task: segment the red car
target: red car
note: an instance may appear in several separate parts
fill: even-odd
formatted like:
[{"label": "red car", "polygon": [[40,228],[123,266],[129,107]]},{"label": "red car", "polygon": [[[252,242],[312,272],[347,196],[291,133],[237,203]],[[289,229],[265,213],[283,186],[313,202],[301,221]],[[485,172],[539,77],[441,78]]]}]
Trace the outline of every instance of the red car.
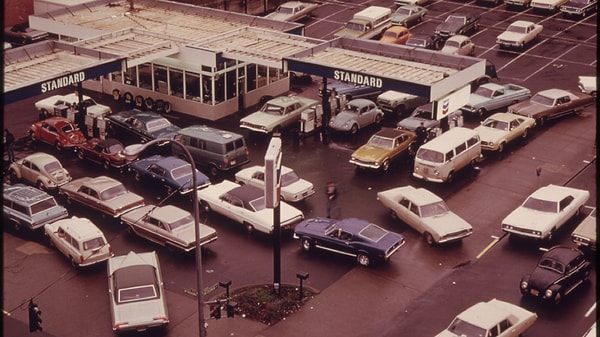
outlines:
[{"label": "red car", "polygon": [[30,136],[33,141],[41,141],[47,143],[56,147],[59,151],[65,148],[69,148],[72,149],[86,141],[86,137],[75,124],[68,119],[63,117],[51,117],[35,123],[30,126],[28,131]]},{"label": "red car", "polygon": [[116,168],[122,171],[130,162],[123,156],[122,151],[124,148],[123,144],[118,140],[114,138],[109,138],[104,140],[97,138],[92,138],[81,144],[77,145],[76,150],[77,155],[80,160],[87,160],[102,165],[104,169],[108,170],[112,167]]}]

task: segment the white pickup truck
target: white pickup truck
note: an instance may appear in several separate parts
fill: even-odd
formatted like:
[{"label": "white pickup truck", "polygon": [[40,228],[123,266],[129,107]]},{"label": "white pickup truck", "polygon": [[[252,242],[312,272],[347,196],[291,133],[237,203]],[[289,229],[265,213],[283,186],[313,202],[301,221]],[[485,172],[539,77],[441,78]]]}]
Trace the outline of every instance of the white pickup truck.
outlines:
[{"label": "white pickup truck", "polygon": [[[40,113],[40,117],[47,118],[54,115],[63,115],[63,111],[66,111],[73,103],[80,104],[78,96],[73,93],[72,94],[62,95],[54,95],[36,102],[35,101],[35,106]],[[111,107],[105,105],[99,104],[90,97],[83,94],[81,103],[86,109],[86,114],[94,117],[106,116],[112,113]]]},{"label": "white pickup truck", "polygon": [[415,108],[428,102],[427,98],[422,97],[410,94],[392,90],[389,90],[384,92],[378,96],[376,102],[379,107],[384,113],[389,114],[393,114],[397,116],[402,116]]}]

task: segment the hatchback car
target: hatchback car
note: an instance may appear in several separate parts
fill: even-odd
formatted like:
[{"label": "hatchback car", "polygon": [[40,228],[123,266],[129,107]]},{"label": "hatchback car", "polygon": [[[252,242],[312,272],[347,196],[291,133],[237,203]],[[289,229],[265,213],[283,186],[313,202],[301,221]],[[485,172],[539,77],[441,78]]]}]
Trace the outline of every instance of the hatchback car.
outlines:
[{"label": "hatchback car", "polygon": [[110,257],[107,262],[108,288],[112,327],[114,332],[137,331],[145,331],[149,329],[164,329],[170,322],[168,314],[166,296],[160,265],[156,252],[150,252],[138,253],[131,251],[126,255]]},{"label": "hatchback car", "polygon": [[591,271],[591,262],[586,259],[584,253],[575,248],[564,246],[554,246],[544,253],[538,262],[532,273],[524,276],[521,280],[520,285],[520,290],[522,294],[558,304],[562,301],[564,296],[570,293],[577,287],[588,281]]},{"label": "hatchback car", "polygon": [[42,228],[46,224],[68,217],[68,213],[67,209],[57,203],[54,197],[45,192],[30,186],[19,184],[11,185],[3,184],[3,214],[5,227],[13,229],[16,233],[24,229],[32,231]]},{"label": "hatchback car", "polygon": [[113,256],[112,249],[101,230],[92,222],[86,218],[81,218],[75,216],[57,221],[44,226],[44,232],[48,239],[50,245],[66,256],[74,267],[81,267],[88,266],[106,261],[109,257]]},{"label": "hatchback car", "polygon": [[78,145],[86,141],[86,138],[82,131],[69,119],[62,117],[52,117],[36,122],[29,127],[28,132],[32,141],[41,141],[56,147],[57,150],[68,149],[73,149]]},{"label": "hatchback car", "polygon": [[352,134],[356,134],[359,129],[366,127],[372,124],[379,124],[383,118],[384,114],[373,101],[366,99],[358,98],[360,99],[354,99],[348,102],[342,111],[330,120],[329,126],[333,129],[338,131],[347,132],[349,131]]},{"label": "hatchback car", "polygon": [[384,42],[396,44],[405,44],[406,42],[412,35],[408,29],[403,26],[397,25],[391,27],[384,31],[380,39],[381,42]]},{"label": "hatchback car", "polygon": [[[191,213],[173,205],[145,205],[145,206],[135,209],[126,213],[121,216],[121,223],[127,226],[129,233],[134,234],[166,247],[170,250],[177,250],[185,252],[190,252],[196,248],[196,244],[195,221]],[[200,245],[203,246],[217,239],[217,234],[215,229],[200,222]]]},{"label": "hatchback car", "polygon": [[22,181],[35,186],[41,190],[55,190],[60,186],[64,185],[72,180],[70,173],[62,165],[57,158],[49,154],[41,152],[37,152],[11,163],[8,169],[8,175],[12,184]]}]

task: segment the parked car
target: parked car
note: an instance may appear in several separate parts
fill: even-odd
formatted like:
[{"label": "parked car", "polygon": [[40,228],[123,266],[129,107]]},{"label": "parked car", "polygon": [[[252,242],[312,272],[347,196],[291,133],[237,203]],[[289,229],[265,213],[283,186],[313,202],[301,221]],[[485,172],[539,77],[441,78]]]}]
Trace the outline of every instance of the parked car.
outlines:
[{"label": "parked car", "polygon": [[40,115],[46,118],[53,116],[59,116],[66,117],[66,111],[72,104],[76,104],[80,107],[84,107],[86,114],[95,118],[97,117],[110,115],[112,113],[112,109],[108,106],[100,104],[87,95],[82,95],[82,102],[79,101],[79,96],[74,93],[64,95],[55,95],[39,100],[34,104]]},{"label": "parked car", "polygon": [[522,49],[527,44],[539,36],[543,29],[543,26],[529,21],[521,20],[517,20],[509,25],[506,30],[497,36],[496,42],[500,48],[517,48]]},{"label": "parked car", "polygon": [[414,110],[417,107],[428,102],[427,98],[393,90],[388,90],[377,96],[376,102],[379,108],[386,114],[392,114],[398,117],[402,117],[407,113]]},{"label": "parked car", "polygon": [[554,246],[544,253],[531,273],[521,278],[520,285],[520,290],[522,294],[558,304],[562,301],[564,296],[569,294],[578,286],[589,280],[592,264],[586,258],[583,252],[575,248],[564,246]]},{"label": "parked car", "polygon": [[391,20],[392,25],[401,25],[407,27],[413,26],[418,23],[423,21],[425,16],[427,13],[427,9],[423,7],[416,5],[404,5],[399,7],[392,13]]},{"label": "parked car", "polygon": [[120,139],[125,138],[129,138],[136,142],[144,143],[156,139],[161,138],[172,139],[181,128],[176,125],[172,124],[168,119],[157,113],[148,111],[144,112],[140,110],[135,109],[131,110],[127,110],[115,113],[106,117],[107,121],[107,130],[110,137],[115,137]]},{"label": "parked car", "polygon": [[[427,140],[430,140],[441,133],[441,124],[440,120],[436,119],[433,114],[433,108],[432,103],[426,103],[416,108],[410,116],[400,120],[397,124],[398,129],[413,131],[423,122],[424,126],[427,130],[428,134]],[[462,119],[462,110],[456,110],[456,111],[449,113],[447,118],[449,122],[454,122]]]},{"label": "parked car", "polygon": [[476,0],[476,3],[481,4],[491,5],[496,6],[503,2],[503,0]]},{"label": "parked car", "polygon": [[597,80],[597,76],[579,76],[578,79],[577,85],[581,92],[588,94],[594,97],[596,97]]},{"label": "parked car", "polygon": [[[315,193],[314,185],[310,182],[299,177],[293,169],[282,165],[280,173],[280,191],[281,199],[288,202],[297,202],[305,199]],[[240,170],[235,175],[235,182],[242,185],[251,185],[264,190],[265,188],[265,167],[257,165]]]},{"label": "parked car", "polygon": [[529,131],[535,127],[535,120],[531,118],[508,113],[499,112],[489,117],[481,123],[482,124],[474,129],[480,135],[482,150],[502,152],[507,144],[519,138],[523,139],[527,138]]},{"label": "parked car", "polygon": [[283,128],[299,123],[302,112],[307,110],[317,105],[318,101],[313,99],[306,98],[298,96],[281,96],[272,99],[266,102],[259,111],[253,113],[245,117],[240,120],[240,127],[253,131],[266,134],[276,132],[280,132]]},{"label": "parked car", "polygon": [[528,7],[529,7],[531,0],[504,0],[505,3],[508,8],[520,8],[524,9]]},{"label": "parked car", "polygon": [[435,28],[434,33],[439,36],[445,39],[455,35],[464,35],[468,32],[478,29],[478,25],[481,18],[480,14],[474,13],[454,13],[447,16],[446,19]]},{"label": "parked car", "polygon": [[76,179],[64,185],[60,186],[59,193],[69,205],[75,202],[90,208],[110,217],[117,218],[126,212],[139,207],[143,206],[145,202],[143,197],[126,189],[126,187],[119,181],[107,176],[100,176],[96,177],[84,177]]},{"label": "parked car", "polygon": [[266,15],[265,18],[280,21],[284,21],[293,22],[310,16],[314,10],[320,7],[318,3],[305,2],[297,1],[290,1],[281,4],[277,7],[275,11],[271,13]]},{"label": "parked car", "polygon": [[384,172],[388,172],[392,161],[396,160],[401,157],[407,155],[412,155],[416,149],[414,149],[416,138],[416,134],[411,131],[389,128],[383,128],[370,137],[369,141],[360,147],[352,153],[351,158],[349,162],[359,168],[373,169],[376,170],[380,169]]},{"label": "parked car", "polygon": [[411,5],[422,5],[426,4],[429,0],[394,0],[394,2],[396,6]]},{"label": "parked car", "polygon": [[130,162],[122,153],[124,146],[120,141],[114,138],[101,139],[99,138],[91,138],[76,147],[77,157],[81,160],[86,160],[101,165],[106,170],[113,168],[120,170],[121,172]]},{"label": "parked car", "polygon": [[11,163],[8,168],[8,174],[11,184],[19,182],[25,182],[38,188],[45,191],[51,190],[55,190],[60,186],[65,184],[73,179],[67,169],[63,167],[59,160],[52,155],[41,152],[37,152]]},{"label": "parked car", "polygon": [[550,12],[554,12],[559,11],[560,7],[568,2],[568,0],[531,0],[530,5],[530,7],[537,10],[541,10]]},{"label": "parked car", "polygon": [[131,250],[127,255],[115,256],[107,260],[108,288],[112,327],[113,331],[120,333],[127,331],[145,331],[149,329],[164,329],[169,323],[166,297],[160,265],[156,252],[137,253]]},{"label": "parked car", "polygon": [[578,113],[586,107],[594,104],[595,100],[592,96],[567,90],[553,88],[538,92],[529,99],[512,105],[508,107],[509,112],[528,117],[534,118],[537,124],[544,126],[547,120],[554,119],[567,115]]},{"label": "parked car", "polygon": [[381,42],[391,43],[396,44],[405,44],[412,34],[410,32],[406,27],[399,25],[394,25],[387,29],[382,35],[380,39]]},{"label": "parked car", "polygon": [[401,234],[389,231],[381,227],[366,220],[355,218],[348,218],[340,220],[319,217],[304,220],[295,227],[294,238],[301,240],[301,247],[306,251],[310,251],[314,249],[321,249],[349,256],[355,257],[360,265],[367,267],[374,262],[382,261],[386,261],[405,244],[404,238]]},{"label": "parked car", "polygon": [[569,0],[564,4],[560,6],[560,10],[564,16],[574,16],[585,17],[591,12],[595,11],[597,8],[597,0]]},{"label": "parked car", "polygon": [[[223,182],[212,185],[198,191],[198,200],[202,209],[206,212],[213,211],[242,224],[249,233],[255,230],[264,233],[271,234],[274,228],[273,219],[273,209],[267,208],[265,199],[264,190],[251,185],[240,185],[232,181],[224,180]],[[280,201],[280,226],[282,230],[290,230],[292,225],[302,220],[305,217],[301,211],[283,201]]]},{"label": "parked car", "polygon": [[409,185],[377,192],[377,200],[390,210],[392,218],[399,219],[423,235],[424,239],[428,245],[431,245],[461,240],[472,234],[472,226],[465,220],[450,210],[444,201],[438,196],[432,192],[424,188],[417,188]]},{"label": "parked car", "polygon": [[443,44],[443,39],[436,35],[423,34],[415,33],[406,41],[405,45],[408,46],[415,47],[432,50],[440,50]]},{"label": "parked car", "polygon": [[22,230],[35,231],[47,224],[67,217],[68,213],[67,209],[57,203],[54,197],[45,192],[30,186],[19,184],[9,185],[3,183],[3,206],[4,228],[10,228],[16,232],[21,232]]},{"label": "parked car", "polygon": [[44,225],[44,232],[48,239],[50,245],[54,247],[61,253],[66,256],[74,267],[84,267],[107,261],[110,257],[114,255],[111,247],[103,233],[96,225],[87,218],[82,218],[74,216]]},{"label": "parked car", "polygon": [[495,298],[486,302],[480,302],[473,305],[456,316],[445,330],[435,336],[438,337],[482,336],[508,337],[516,337],[520,336],[532,326],[537,319],[537,314],[511,303],[499,300]]},{"label": "parked car", "polygon": [[41,141],[56,147],[56,149],[60,151],[64,149],[73,149],[78,145],[86,141],[86,138],[82,131],[69,119],[62,117],[51,117],[40,121],[36,122],[29,127],[28,132],[32,141]]},{"label": "parked car", "polygon": [[30,28],[28,22],[22,24],[18,24],[11,27],[5,28],[4,33],[4,38],[5,42],[9,42],[13,45],[22,45],[39,42],[47,39],[49,35],[48,32],[38,30]]},{"label": "parked car", "polygon": [[526,200],[506,217],[502,220],[502,230],[513,235],[537,239],[550,241],[553,237],[557,230],[573,217],[579,215],[583,207],[589,198],[589,191],[563,186],[550,184],[538,189],[526,198]]},{"label": "parked car", "polygon": [[[170,250],[176,251],[190,252],[196,248],[196,242],[195,221],[191,213],[174,205],[150,205],[150,204],[130,211],[124,214],[120,218],[121,224],[125,225],[129,233],[139,236],[166,247]],[[200,222],[200,245],[203,246],[217,240],[217,233],[215,229]]]},{"label": "parked car", "polygon": [[353,99],[346,104],[341,112],[330,119],[329,127],[337,131],[348,132],[348,131],[352,134],[357,134],[358,130],[373,124],[379,124],[383,118],[384,114],[373,101],[366,99]]},{"label": "parked car", "polygon": [[585,251],[589,251],[596,252],[597,245],[596,241],[597,233],[597,221],[596,212],[597,208],[594,207],[590,213],[575,229],[572,233],[571,236],[572,241],[581,249]]},{"label": "parked car", "polygon": [[504,108],[530,98],[532,94],[530,90],[522,86],[510,83],[506,84],[490,83],[481,84],[470,96],[468,103],[461,108],[461,110],[467,113],[478,115],[480,117],[484,116],[487,112],[498,109]]},{"label": "parked car", "polygon": [[[152,156],[137,160],[130,164],[129,169],[137,182],[146,182],[150,184],[155,188],[161,188],[166,190],[167,196],[176,193],[184,195],[193,191],[193,181],[191,164],[184,160],[174,156],[151,155]],[[196,187],[200,189],[210,185],[210,180],[207,176],[196,169]]]},{"label": "parked car", "polygon": [[460,35],[455,35],[450,37],[445,41],[444,45],[440,51],[441,52],[446,54],[471,56],[474,55],[475,49],[475,45],[468,36]]}]

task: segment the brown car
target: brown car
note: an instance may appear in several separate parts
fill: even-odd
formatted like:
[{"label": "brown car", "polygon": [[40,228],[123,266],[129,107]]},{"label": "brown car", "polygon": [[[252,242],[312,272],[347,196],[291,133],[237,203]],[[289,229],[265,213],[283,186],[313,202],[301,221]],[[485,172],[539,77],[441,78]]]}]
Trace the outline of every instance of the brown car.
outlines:
[{"label": "brown car", "polygon": [[112,167],[119,169],[121,172],[129,163],[129,162],[122,153],[124,146],[118,139],[110,138],[104,140],[97,138],[92,138],[77,146],[76,152],[79,159],[82,160],[87,160],[102,165],[104,169],[108,170]]},{"label": "brown car", "polygon": [[594,103],[594,98],[589,95],[577,92],[554,88],[541,91],[537,93],[529,99],[509,106],[509,112],[536,119],[537,124],[543,126],[547,120],[558,118],[570,114],[575,114]]},{"label": "brown car", "polygon": [[389,169],[391,161],[405,154],[412,154],[414,151],[413,147],[416,140],[416,134],[412,131],[388,128],[384,128],[372,136],[367,143],[359,148],[353,153],[349,162],[359,168],[381,169],[386,173]]}]

